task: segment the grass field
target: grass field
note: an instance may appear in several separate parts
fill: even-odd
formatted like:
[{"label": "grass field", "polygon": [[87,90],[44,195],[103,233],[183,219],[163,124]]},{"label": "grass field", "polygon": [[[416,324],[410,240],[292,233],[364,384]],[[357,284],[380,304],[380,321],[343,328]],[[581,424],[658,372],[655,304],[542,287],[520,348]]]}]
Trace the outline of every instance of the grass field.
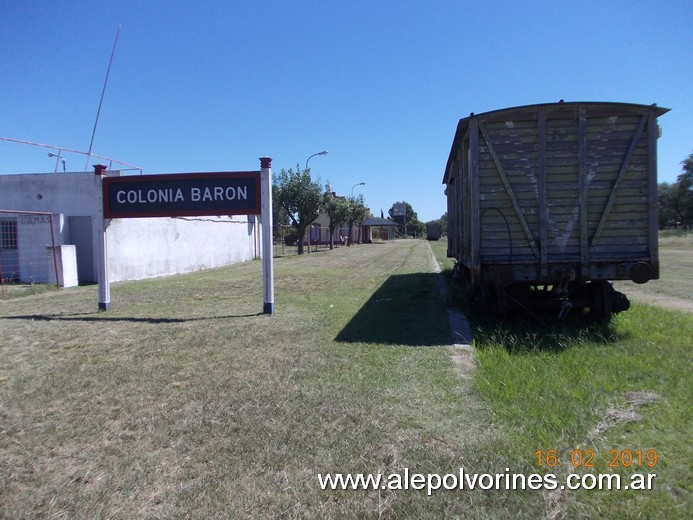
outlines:
[{"label": "grass field", "polygon": [[49,291],[59,290],[56,285],[40,284],[14,284],[2,283],[0,286],[0,300],[24,297],[28,295],[34,295]]},{"label": "grass field", "polygon": [[639,285],[632,282],[621,282],[616,284],[619,289],[627,294],[636,301],[665,307],[693,312],[693,231],[661,231],[659,240],[660,256],[660,279],[651,281],[643,285]]},{"label": "grass field", "polygon": [[[628,517],[670,518],[684,516],[690,507],[690,360],[692,315],[637,305],[605,328],[573,321],[546,330],[528,322],[497,324],[473,316],[476,360],[450,345],[450,332],[427,241],[402,240],[276,260],[276,315],[262,316],[261,263],[254,262],[182,276],[112,285],[112,311],[98,314],[96,287],[81,287],[0,301],[0,515],[9,518],[569,518]],[[657,467],[613,468],[627,476],[635,472],[657,472],[654,491],[533,491],[438,490],[428,497],[425,490],[321,490],[318,473],[457,473],[462,466],[469,473],[568,473],[566,453],[592,448],[599,463],[608,462],[609,450],[658,450]],[[539,467],[536,451],[558,450],[558,465]],[[432,244],[446,276],[450,265],[441,242]]]}]

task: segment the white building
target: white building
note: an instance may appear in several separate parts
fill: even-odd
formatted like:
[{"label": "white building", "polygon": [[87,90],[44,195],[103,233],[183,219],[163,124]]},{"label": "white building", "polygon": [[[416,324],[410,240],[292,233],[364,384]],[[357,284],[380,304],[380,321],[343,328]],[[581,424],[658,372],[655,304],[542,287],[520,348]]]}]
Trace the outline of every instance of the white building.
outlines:
[{"label": "white building", "polygon": [[[131,218],[111,220],[107,230],[109,281],[134,280],[189,272],[236,263],[259,258],[261,249],[259,217],[237,216],[170,218]],[[47,212],[51,213],[56,246],[74,244],[76,271],[80,283],[96,282],[98,270],[95,258],[94,241],[95,218],[99,218],[100,191],[93,172],[75,173],[25,174],[0,175],[0,210]],[[0,265],[8,265],[11,260],[17,262],[16,278],[22,281],[51,282],[51,273],[44,274],[36,271],[35,251],[45,250],[46,243],[36,244],[36,232],[37,226],[43,224],[38,216],[0,214],[1,225],[0,250]],[[70,264],[69,253],[63,261]],[[108,176],[121,174],[118,172],[108,172]],[[61,269],[71,269],[68,264]]]}]

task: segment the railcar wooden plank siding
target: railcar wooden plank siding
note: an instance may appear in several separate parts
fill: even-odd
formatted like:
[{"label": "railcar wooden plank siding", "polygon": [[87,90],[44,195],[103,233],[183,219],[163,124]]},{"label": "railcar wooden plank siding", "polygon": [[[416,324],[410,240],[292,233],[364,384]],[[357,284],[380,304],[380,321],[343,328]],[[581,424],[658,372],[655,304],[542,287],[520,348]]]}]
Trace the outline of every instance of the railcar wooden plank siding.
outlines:
[{"label": "railcar wooden plank siding", "polygon": [[[503,109],[471,116],[459,120],[444,174],[448,213],[448,252],[472,283],[493,288],[501,276],[503,284],[522,283],[527,285],[558,284],[568,279],[574,287],[594,281],[632,279],[641,283],[660,277],[657,247],[657,201],[656,142],[659,135],[658,118],[669,110],[655,105],[595,102],[560,102]],[[601,297],[608,288],[594,289],[595,298]]]}]

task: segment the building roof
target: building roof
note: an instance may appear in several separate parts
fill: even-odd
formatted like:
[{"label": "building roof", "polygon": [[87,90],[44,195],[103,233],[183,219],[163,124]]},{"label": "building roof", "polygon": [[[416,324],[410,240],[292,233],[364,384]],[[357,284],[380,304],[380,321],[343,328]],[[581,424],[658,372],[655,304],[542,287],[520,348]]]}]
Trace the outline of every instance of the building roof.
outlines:
[{"label": "building roof", "polygon": [[362,226],[397,226],[397,223],[389,219],[380,218],[376,217],[369,217],[362,222]]}]

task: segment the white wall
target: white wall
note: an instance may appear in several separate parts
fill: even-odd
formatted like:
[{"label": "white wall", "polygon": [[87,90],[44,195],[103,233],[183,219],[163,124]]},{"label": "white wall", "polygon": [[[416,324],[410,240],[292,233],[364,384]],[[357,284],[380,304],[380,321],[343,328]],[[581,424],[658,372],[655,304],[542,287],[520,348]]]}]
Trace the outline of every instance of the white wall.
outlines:
[{"label": "white wall", "polygon": [[[60,287],[72,287],[78,285],[78,278],[76,252],[76,247],[73,245],[63,244],[55,247],[55,260],[57,267],[57,274],[58,278],[57,282]],[[52,284],[56,284],[56,270],[53,266],[53,250],[47,250],[45,255],[49,256],[49,263],[51,267],[49,270],[47,283]]]},{"label": "white wall", "polygon": [[[64,218],[60,215],[52,215],[52,219],[47,215],[35,215],[17,214],[17,221],[18,263],[20,282],[25,283],[47,283],[52,279],[55,284],[55,267],[52,250],[53,244],[52,240],[55,236],[55,245],[60,244],[60,230],[64,228]],[[50,224],[52,220],[53,227],[53,236],[52,238]]]},{"label": "white wall", "polygon": [[[84,173],[0,175],[0,209],[50,212],[56,214],[63,213],[66,217],[73,216],[92,215],[95,202],[94,175],[90,173]],[[59,233],[64,233],[66,229],[61,229]]]},{"label": "white wall", "polygon": [[[184,219],[156,218],[119,219],[111,220],[107,232],[110,281],[140,279],[188,272],[246,261],[258,257],[260,249],[260,226],[254,217],[237,216],[233,217],[205,217]],[[76,173],[24,174],[0,175],[0,209],[49,212],[64,215],[56,231],[56,244],[66,243],[69,234],[66,224],[71,216],[86,216],[95,214],[100,197],[93,172]]]},{"label": "white wall", "polygon": [[109,278],[114,281],[149,278],[222,266],[245,261],[255,258],[255,236],[260,224],[244,216],[228,217],[172,218],[112,219],[107,231],[108,243]]}]

